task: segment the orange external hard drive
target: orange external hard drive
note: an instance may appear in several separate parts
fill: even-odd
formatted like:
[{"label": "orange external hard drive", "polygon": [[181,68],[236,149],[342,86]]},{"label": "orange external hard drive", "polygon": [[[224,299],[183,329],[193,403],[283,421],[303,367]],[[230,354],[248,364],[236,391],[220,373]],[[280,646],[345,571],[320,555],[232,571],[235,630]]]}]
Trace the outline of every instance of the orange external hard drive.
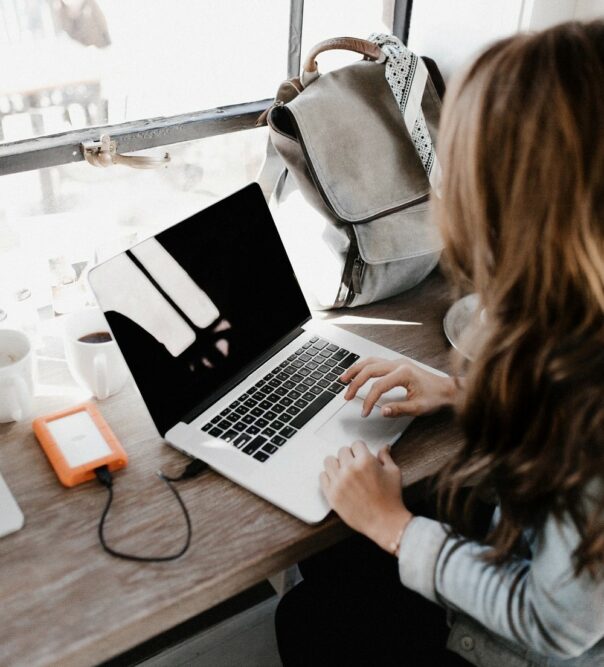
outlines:
[{"label": "orange external hard drive", "polygon": [[70,487],[95,478],[95,469],[106,464],[111,472],[125,467],[128,461],[127,454],[95,405],[90,402],[38,418],[33,421],[33,430],[48,459],[60,480],[65,486]]}]

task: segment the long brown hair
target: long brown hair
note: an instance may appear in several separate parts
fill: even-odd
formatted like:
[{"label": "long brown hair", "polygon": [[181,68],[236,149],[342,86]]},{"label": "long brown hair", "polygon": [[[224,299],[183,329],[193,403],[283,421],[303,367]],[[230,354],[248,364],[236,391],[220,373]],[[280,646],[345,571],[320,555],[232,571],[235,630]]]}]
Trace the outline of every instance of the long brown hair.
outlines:
[{"label": "long brown hair", "polygon": [[[439,488],[454,531],[469,535],[468,519],[477,497],[494,487],[501,505],[502,520],[486,537],[492,561],[500,563],[512,558],[525,528],[541,528],[548,513],[571,515],[581,539],[574,555],[576,574],[586,568],[594,575],[604,563],[604,499],[601,494],[586,505],[585,496],[592,483],[604,485],[604,22],[562,24],[539,34],[520,35],[498,42],[483,53],[447,93],[438,149],[443,168],[442,198],[434,206],[444,238],[446,263],[457,286],[477,291],[486,316],[472,362],[467,366],[464,400],[458,411],[466,437],[465,445],[441,474]],[[459,488],[479,479],[466,502],[461,506]]]}]

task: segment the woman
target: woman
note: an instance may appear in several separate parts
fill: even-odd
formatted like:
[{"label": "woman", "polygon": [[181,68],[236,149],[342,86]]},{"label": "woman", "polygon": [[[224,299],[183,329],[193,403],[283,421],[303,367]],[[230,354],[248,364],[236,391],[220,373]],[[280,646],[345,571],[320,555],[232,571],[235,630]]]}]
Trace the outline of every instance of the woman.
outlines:
[{"label": "woman", "polygon": [[[604,22],[564,24],[535,35],[519,35],[491,46],[447,93],[438,149],[444,172],[441,199],[434,204],[445,242],[445,255],[455,285],[478,292],[486,316],[464,379],[439,378],[404,362],[366,359],[351,367],[342,379],[350,383],[346,396],[350,400],[367,380],[378,377],[363,406],[367,414],[381,394],[399,384],[407,388],[407,401],[382,407],[384,418],[401,414],[421,415],[454,405],[466,436],[465,446],[438,476],[439,496],[448,524],[412,514],[400,497],[400,472],[385,449],[375,459],[360,441],[327,459],[320,481],[327,500],[344,521],[382,550],[360,539],[306,565],[305,581],[282,600],[277,616],[277,633],[284,664],[507,665],[604,665],[604,110]],[[481,535],[471,518],[481,499],[493,491],[499,505],[489,529]]]}]

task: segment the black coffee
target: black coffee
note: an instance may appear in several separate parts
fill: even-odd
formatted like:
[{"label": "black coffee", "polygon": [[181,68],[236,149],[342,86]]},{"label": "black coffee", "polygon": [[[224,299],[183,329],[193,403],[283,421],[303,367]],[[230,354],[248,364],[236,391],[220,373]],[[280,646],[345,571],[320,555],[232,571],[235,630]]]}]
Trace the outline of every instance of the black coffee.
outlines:
[{"label": "black coffee", "polygon": [[105,331],[100,331],[84,335],[78,339],[79,342],[96,344],[108,342],[112,340],[112,337],[110,333]]}]

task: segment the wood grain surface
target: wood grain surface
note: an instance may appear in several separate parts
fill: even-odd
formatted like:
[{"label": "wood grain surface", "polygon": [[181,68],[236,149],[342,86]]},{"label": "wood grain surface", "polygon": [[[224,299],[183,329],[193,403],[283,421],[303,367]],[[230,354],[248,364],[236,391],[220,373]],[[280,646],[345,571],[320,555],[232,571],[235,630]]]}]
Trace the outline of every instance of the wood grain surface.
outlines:
[{"label": "wood grain surface", "polygon": [[[213,472],[178,485],[191,514],[193,526],[192,546],[183,558],[169,563],[145,564],[115,560],[100,549],[96,529],[107,491],[93,482],[71,489],[62,488],[35,439],[29,422],[0,425],[0,469],[26,516],[25,529],[0,540],[0,665],[93,665],[118,654],[207,609],[301,559],[341,539],[349,530],[331,514],[320,526],[308,526]],[[111,544],[131,552],[162,554],[173,550],[185,534],[182,514],[172,495],[154,474],[158,469],[177,474],[188,460],[160,439],[133,384],[98,405],[130,456],[130,466],[115,475],[115,501],[108,520],[107,537]],[[356,309],[319,314],[340,326],[441,369],[450,370],[449,347],[442,331],[442,320],[450,301],[444,279],[436,272],[415,289],[384,302]],[[436,471],[462,441],[449,416],[437,415],[415,420],[392,451],[403,472],[408,485]],[[76,403],[77,392],[59,352],[42,353],[39,363],[40,388],[35,403],[35,417]]]}]

